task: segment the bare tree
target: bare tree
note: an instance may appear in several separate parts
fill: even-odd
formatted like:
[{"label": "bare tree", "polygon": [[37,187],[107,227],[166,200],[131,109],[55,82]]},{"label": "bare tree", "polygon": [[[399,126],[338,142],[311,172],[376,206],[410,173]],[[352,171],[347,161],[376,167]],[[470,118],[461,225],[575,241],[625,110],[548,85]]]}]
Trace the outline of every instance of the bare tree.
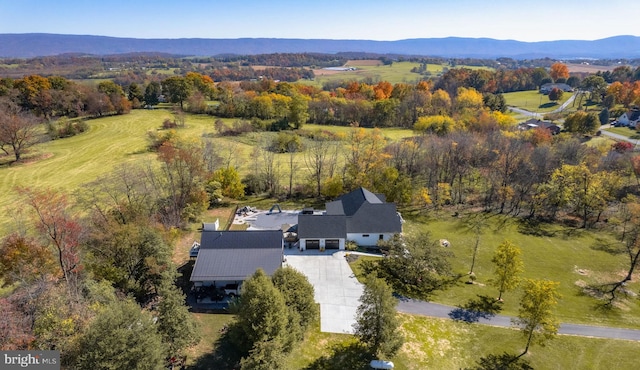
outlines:
[{"label": "bare tree", "polygon": [[16,161],[20,160],[26,150],[37,143],[38,139],[38,120],[33,114],[20,111],[19,107],[8,100],[0,101],[0,149],[8,155],[13,155]]},{"label": "bare tree", "polygon": [[297,151],[298,146],[293,142],[289,142],[287,150],[289,154],[289,190],[288,197],[291,198],[292,196],[293,180],[294,174],[299,170],[299,165],[297,161],[295,161],[295,155]]},{"label": "bare tree", "polygon": [[308,148],[304,156],[304,160],[312,180],[316,186],[316,196],[320,197],[321,191],[321,184],[327,170],[325,168],[329,155],[329,147],[325,141],[312,141],[308,146]]}]

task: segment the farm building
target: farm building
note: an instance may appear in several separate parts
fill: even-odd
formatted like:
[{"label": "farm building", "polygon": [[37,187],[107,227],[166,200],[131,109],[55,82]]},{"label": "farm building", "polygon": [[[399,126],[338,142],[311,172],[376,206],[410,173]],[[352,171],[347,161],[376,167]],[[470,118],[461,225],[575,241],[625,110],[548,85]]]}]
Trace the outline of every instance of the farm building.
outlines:
[{"label": "farm building", "polygon": [[548,129],[552,135],[556,135],[560,133],[561,129],[560,127],[550,122],[537,119],[531,119],[519,124],[518,127],[521,130],[527,130],[534,129],[540,127]]}]

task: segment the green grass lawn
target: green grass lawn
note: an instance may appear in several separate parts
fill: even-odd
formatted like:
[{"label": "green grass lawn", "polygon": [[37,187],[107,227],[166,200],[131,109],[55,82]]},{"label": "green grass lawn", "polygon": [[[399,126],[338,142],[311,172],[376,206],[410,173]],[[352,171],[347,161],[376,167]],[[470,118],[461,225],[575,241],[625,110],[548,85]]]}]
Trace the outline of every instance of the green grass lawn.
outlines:
[{"label": "green grass lawn", "polygon": [[613,127],[606,129],[606,131],[610,132],[627,137],[633,139],[640,139],[640,133],[634,129],[626,127]]},{"label": "green grass lawn", "polygon": [[506,101],[507,105],[516,107],[533,112],[546,113],[556,109],[571,97],[572,93],[564,93],[561,100],[556,103],[549,100],[548,96],[541,94],[536,90],[531,90],[529,91],[524,91],[505,93],[503,95]]},{"label": "green grass lawn", "polygon": [[[640,303],[635,297],[624,300],[613,309],[603,309],[601,302],[583,293],[582,287],[588,284],[600,284],[615,281],[625,272],[627,259],[624,254],[612,254],[606,251],[620,243],[605,232],[583,230],[551,225],[541,225],[537,227],[529,227],[512,218],[503,216],[479,214],[475,216],[487,217],[488,226],[482,234],[474,271],[478,280],[473,286],[461,283],[443,292],[439,292],[433,296],[433,301],[454,306],[463,304],[478,295],[497,296],[497,290],[489,284],[493,271],[492,257],[496,247],[505,240],[509,240],[521,249],[524,266],[523,278],[548,279],[560,282],[559,292],[562,296],[556,310],[558,319],[562,322],[604,326],[640,328]],[[448,239],[451,244],[450,250],[456,256],[450,259],[455,272],[465,274],[469,272],[475,241],[475,235],[467,229],[466,222],[471,216],[465,216],[460,219],[443,212],[425,221],[414,221],[405,223],[405,232],[414,233],[420,230],[430,231],[432,239]],[[516,316],[521,291],[517,289],[502,295],[505,301],[503,315]],[[636,280],[627,287],[632,292],[640,291],[640,284]]]},{"label": "green grass lawn", "polygon": [[[519,330],[456,322],[449,320],[401,314],[402,330],[405,339],[405,343],[395,358],[391,359],[398,370],[412,369],[459,369],[472,366],[483,356],[507,352],[518,355],[523,351],[525,340]],[[525,357],[534,369],[598,369],[608,367],[619,369],[634,369],[637,363],[636,354],[640,347],[640,343],[631,341],[611,340],[565,336],[559,336],[543,347],[533,345]],[[340,334],[322,333],[314,327],[302,343],[296,347],[288,359],[288,369],[332,369],[345,368],[344,363],[349,363],[349,370],[367,369],[367,362],[353,363],[348,361],[354,357],[356,339],[352,336]]]},{"label": "green grass lawn", "polygon": [[[13,222],[21,222],[15,211],[17,195],[14,189],[18,186],[49,187],[62,190],[71,193],[80,186],[110,172],[118,165],[124,163],[146,163],[155,161],[155,154],[147,151],[147,131],[159,130],[164,119],[173,117],[169,110],[158,109],[154,110],[134,110],[129,114],[88,120],[89,130],[77,136],[48,142],[34,146],[21,163],[10,164],[10,157],[0,157],[0,233],[14,227]],[[255,145],[260,142],[275,137],[277,133],[267,132],[254,133],[238,137],[215,137],[214,123],[218,118],[206,115],[187,115],[184,128],[177,129],[178,136],[196,139],[207,137],[212,140],[217,151],[222,157],[232,155],[232,165],[237,167],[242,176],[250,172],[250,156]],[[288,154],[277,154],[276,159],[283,185],[288,185]],[[314,125],[304,125],[305,130],[325,130],[340,134],[345,138],[352,128]],[[396,140],[413,135],[412,130],[390,128],[383,130],[383,134],[391,140]],[[306,181],[306,177],[303,153],[297,153],[293,159],[298,165],[299,174],[293,181],[299,183]],[[230,125],[236,119],[223,119]]]},{"label": "green grass lawn", "polygon": [[[524,348],[525,339],[518,330],[457,322],[451,320],[412,315],[400,314],[401,330],[405,339],[405,343],[397,355],[392,360],[397,370],[413,370],[430,369],[453,370],[475,365],[479,358],[491,354],[501,354],[505,352],[520,354]],[[640,342],[579,337],[559,335],[544,347],[533,345],[525,358],[534,369],[599,369],[609,367],[616,370],[635,369],[637,364],[637,354],[640,349]],[[339,369],[346,368],[350,370],[367,369],[368,360],[354,361],[358,351],[355,337],[345,334],[323,333],[319,331],[319,319],[306,335],[303,342],[298,344],[287,358],[285,369]],[[220,330],[234,319],[234,315],[214,314],[193,314],[201,329],[202,341],[188,352],[188,368],[192,370],[216,369],[216,364],[207,360],[215,348],[215,342],[220,336]]]},{"label": "green grass lawn", "polygon": [[234,320],[234,315],[224,314],[191,313],[196,322],[200,330],[201,338],[200,342],[195,346],[189,349],[187,353],[187,362],[189,370],[203,370],[216,369],[215,364],[211,363],[205,365],[208,354],[212,354],[215,348],[215,344],[221,335],[221,330]]}]

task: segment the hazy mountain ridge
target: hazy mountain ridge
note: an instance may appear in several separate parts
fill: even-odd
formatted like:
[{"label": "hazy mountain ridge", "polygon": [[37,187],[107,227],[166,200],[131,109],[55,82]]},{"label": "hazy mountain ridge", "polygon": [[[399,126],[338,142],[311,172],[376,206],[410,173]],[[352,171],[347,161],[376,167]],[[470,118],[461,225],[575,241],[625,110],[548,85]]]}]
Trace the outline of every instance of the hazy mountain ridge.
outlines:
[{"label": "hazy mountain ridge", "polygon": [[484,38],[461,38],[457,37],[409,39],[394,41],[306,39],[255,38],[221,39],[186,38],[180,39],[144,39],[83,35],[33,34],[0,34],[0,57],[29,57],[57,55],[67,53],[77,53],[99,55],[119,54],[141,52],[155,52],[181,55],[212,56],[222,54],[248,55],[253,54],[314,52],[331,54],[341,52],[368,52],[372,53],[470,58],[490,58],[507,57],[522,59],[546,57],[555,58],[602,58],[607,59],[628,58],[640,58],[640,36],[617,36],[593,41],[567,40],[536,42],[525,42]]}]

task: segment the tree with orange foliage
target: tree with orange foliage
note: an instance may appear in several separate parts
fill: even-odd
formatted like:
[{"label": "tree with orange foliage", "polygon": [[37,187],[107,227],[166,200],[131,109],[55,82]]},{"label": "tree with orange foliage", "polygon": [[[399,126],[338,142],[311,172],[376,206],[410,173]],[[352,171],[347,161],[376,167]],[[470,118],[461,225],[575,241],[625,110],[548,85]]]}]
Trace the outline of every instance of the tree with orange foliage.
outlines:
[{"label": "tree with orange foliage", "polygon": [[555,82],[559,79],[567,79],[569,76],[569,72],[568,67],[564,64],[559,62],[555,62],[557,63],[552,64],[550,70],[550,75]]},{"label": "tree with orange foliage", "polygon": [[64,279],[71,288],[76,288],[77,276],[81,269],[79,249],[79,239],[82,232],[82,227],[76,220],[75,216],[70,213],[70,203],[65,195],[52,189],[37,189],[25,187],[21,187],[17,190],[25,199],[26,203],[34,210],[37,228],[43,238],[56,252],[58,263]]},{"label": "tree with orange foliage", "polygon": [[30,282],[37,279],[41,279],[52,273],[55,269],[55,263],[53,256],[48,248],[38,243],[35,239],[16,233],[12,233],[3,239],[0,245],[0,277],[6,286],[18,282]]},{"label": "tree with orange foliage", "polygon": [[385,81],[381,81],[373,87],[376,101],[377,100],[381,100],[390,98],[393,90],[393,86],[389,82]]}]

